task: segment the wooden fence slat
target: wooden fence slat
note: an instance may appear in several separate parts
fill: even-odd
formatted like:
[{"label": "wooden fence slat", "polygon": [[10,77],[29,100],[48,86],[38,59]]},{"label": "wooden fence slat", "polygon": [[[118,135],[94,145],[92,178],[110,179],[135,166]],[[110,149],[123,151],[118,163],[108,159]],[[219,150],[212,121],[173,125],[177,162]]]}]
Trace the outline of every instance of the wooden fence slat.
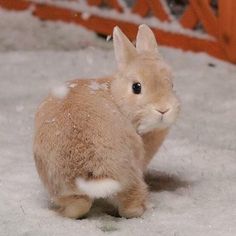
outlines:
[{"label": "wooden fence slat", "polygon": [[159,20],[164,21],[170,21],[168,13],[164,10],[163,6],[160,1],[161,0],[147,0],[148,4],[149,4],[152,11],[155,17],[156,16]]},{"label": "wooden fence slat", "polygon": [[15,1],[9,0],[1,0],[0,3],[1,6],[7,9],[12,10],[26,10],[31,4],[30,2],[24,1],[17,1],[13,0]]},{"label": "wooden fence slat", "polygon": [[210,8],[209,1],[207,0],[190,0],[190,3],[196,13],[201,21],[205,29],[209,34],[213,36],[218,37],[218,24],[217,19],[213,12],[214,11]]},{"label": "wooden fence slat", "polygon": [[219,23],[220,37],[220,41],[230,60],[235,61],[236,61],[236,29],[235,31],[236,23],[236,1],[234,0],[226,0],[228,1],[223,0],[219,0]]},{"label": "wooden fence slat", "polygon": [[123,10],[119,3],[118,4],[117,0],[107,0],[106,3],[115,9],[120,12],[124,11]]},{"label": "wooden fence slat", "polygon": [[192,6],[190,4],[186,9],[182,16],[181,15],[180,21],[179,21],[181,25],[185,28],[193,29],[197,24],[198,22],[199,21],[197,16]]},{"label": "wooden fence slat", "polygon": [[[181,25],[185,28],[192,29],[194,29],[199,21],[199,18],[194,9],[192,5],[190,3],[185,10],[179,21]],[[209,5],[211,1],[212,0],[208,0]]]},{"label": "wooden fence slat", "polygon": [[124,11],[123,10],[119,3],[118,4],[117,0],[103,0],[105,1],[99,0],[87,0],[87,3],[92,6],[99,6],[103,3],[104,3],[109,6],[115,9],[120,12]]},{"label": "wooden fence slat", "polygon": [[138,0],[133,7],[132,12],[138,14],[143,17],[147,15],[149,11],[149,6],[147,2],[148,1]]},{"label": "wooden fence slat", "polygon": [[87,2],[89,5],[96,6],[100,5],[102,2],[102,0],[87,0]]}]

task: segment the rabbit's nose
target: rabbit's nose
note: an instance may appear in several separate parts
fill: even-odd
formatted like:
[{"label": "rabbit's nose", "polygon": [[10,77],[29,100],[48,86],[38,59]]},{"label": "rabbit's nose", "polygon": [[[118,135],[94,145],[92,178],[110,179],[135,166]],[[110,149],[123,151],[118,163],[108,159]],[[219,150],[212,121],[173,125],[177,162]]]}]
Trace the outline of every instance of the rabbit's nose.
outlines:
[{"label": "rabbit's nose", "polygon": [[156,109],[157,111],[163,115],[169,111],[171,109],[162,110]]}]

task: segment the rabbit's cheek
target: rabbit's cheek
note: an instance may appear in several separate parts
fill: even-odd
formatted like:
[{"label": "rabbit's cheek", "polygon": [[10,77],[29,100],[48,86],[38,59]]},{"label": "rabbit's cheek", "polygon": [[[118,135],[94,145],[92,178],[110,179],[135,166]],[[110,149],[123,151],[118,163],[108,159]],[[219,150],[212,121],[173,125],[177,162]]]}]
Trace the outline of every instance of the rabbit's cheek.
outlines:
[{"label": "rabbit's cheek", "polygon": [[171,110],[163,116],[163,120],[164,126],[165,124],[167,128],[168,127],[172,125],[176,120],[178,115],[178,109],[176,108],[177,109],[173,109]]}]

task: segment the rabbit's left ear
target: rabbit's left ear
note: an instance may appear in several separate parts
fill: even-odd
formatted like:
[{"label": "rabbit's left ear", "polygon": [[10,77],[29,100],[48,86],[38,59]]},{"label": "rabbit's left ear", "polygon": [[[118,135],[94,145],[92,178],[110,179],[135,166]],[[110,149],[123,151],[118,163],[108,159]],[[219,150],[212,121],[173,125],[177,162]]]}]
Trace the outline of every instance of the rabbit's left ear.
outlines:
[{"label": "rabbit's left ear", "polygon": [[158,47],[154,33],[152,31],[147,25],[143,24],[139,26],[139,28],[136,40],[136,48],[138,52],[148,51],[149,52],[154,52],[154,51],[158,52]]}]

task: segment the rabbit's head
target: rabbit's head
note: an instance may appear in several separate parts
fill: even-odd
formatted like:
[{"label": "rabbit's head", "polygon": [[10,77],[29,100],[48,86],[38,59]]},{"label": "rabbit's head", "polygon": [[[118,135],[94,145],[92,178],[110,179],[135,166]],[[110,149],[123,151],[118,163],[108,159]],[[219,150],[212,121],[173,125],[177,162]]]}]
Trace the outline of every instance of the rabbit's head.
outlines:
[{"label": "rabbit's head", "polygon": [[175,120],[178,114],[180,105],[178,100],[173,90],[172,75],[169,66],[164,62],[159,53],[155,37],[151,29],[145,25],[141,25],[139,28],[136,41],[136,49],[133,45],[118,27],[114,27],[113,36],[115,55],[118,66],[118,71],[114,79],[111,84],[111,92],[114,99],[123,114],[127,116],[133,123],[139,134],[143,134],[156,129],[164,129],[169,127]]}]

